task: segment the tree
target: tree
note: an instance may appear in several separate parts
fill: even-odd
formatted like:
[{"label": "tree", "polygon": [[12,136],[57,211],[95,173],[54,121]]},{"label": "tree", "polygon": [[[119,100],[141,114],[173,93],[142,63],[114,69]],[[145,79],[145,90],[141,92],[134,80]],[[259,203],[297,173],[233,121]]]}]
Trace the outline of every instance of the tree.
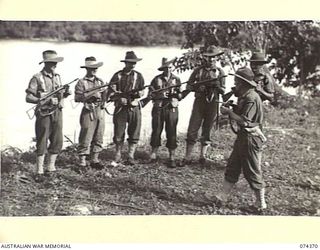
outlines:
[{"label": "tree", "polygon": [[[183,23],[186,40],[182,47],[191,49],[200,44],[206,47],[212,45],[237,51],[242,51],[247,49],[254,50],[260,50],[265,52],[273,58],[277,59],[278,65],[283,73],[281,77],[286,79],[285,85],[296,87],[309,85],[305,78],[314,71],[316,65],[320,64],[320,27],[319,22],[311,21],[247,21],[243,22],[193,22]],[[299,73],[292,71],[296,66],[299,70]],[[296,81],[291,81],[292,78],[296,78]]]}]

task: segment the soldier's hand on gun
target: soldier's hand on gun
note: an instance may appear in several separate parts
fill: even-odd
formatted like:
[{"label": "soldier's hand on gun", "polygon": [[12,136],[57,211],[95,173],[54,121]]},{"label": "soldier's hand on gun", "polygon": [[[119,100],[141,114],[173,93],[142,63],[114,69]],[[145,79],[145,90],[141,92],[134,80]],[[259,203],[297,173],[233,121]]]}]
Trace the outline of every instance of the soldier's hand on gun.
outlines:
[{"label": "soldier's hand on gun", "polygon": [[69,85],[67,85],[64,90],[63,97],[65,98],[72,94],[70,89]]},{"label": "soldier's hand on gun", "polygon": [[221,106],[220,109],[221,114],[224,115],[228,115],[231,111],[232,110],[224,106]]},{"label": "soldier's hand on gun", "polygon": [[164,98],[169,98],[169,91],[165,91],[163,94]]},{"label": "soldier's hand on gun", "polygon": [[96,96],[92,96],[86,101],[89,103],[93,103],[97,101],[98,101],[98,98]]},{"label": "soldier's hand on gun", "polygon": [[200,85],[199,87],[199,91],[202,92],[204,92],[206,88],[204,85]]},{"label": "soldier's hand on gun", "polygon": [[133,99],[140,98],[140,96],[139,92],[137,92],[132,94],[129,96]]},{"label": "soldier's hand on gun", "polygon": [[47,98],[43,100],[40,101],[40,99],[44,98],[47,94],[48,96],[48,92],[40,92],[39,95],[39,100],[41,105],[47,104],[51,103],[51,98]]},{"label": "soldier's hand on gun", "polygon": [[260,84],[259,83],[256,87],[256,91],[259,92],[263,91],[262,90],[262,88]]},{"label": "soldier's hand on gun", "polygon": [[128,102],[126,98],[120,98],[120,103],[123,105],[127,105]]},{"label": "soldier's hand on gun", "polygon": [[59,101],[57,97],[53,97],[50,99],[50,103],[53,105],[58,105]]}]

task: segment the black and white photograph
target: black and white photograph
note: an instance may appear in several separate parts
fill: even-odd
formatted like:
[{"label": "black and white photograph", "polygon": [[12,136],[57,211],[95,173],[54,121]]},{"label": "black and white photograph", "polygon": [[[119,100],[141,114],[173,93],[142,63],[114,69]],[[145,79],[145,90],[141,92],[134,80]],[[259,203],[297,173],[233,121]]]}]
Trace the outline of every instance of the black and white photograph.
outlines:
[{"label": "black and white photograph", "polygon": [[319,100],[320,96],[320,26],[319,20],[190,21],[34,21],[0,20],[1,108],[1,186],[0,217],[28,216],[156,215],[320,216]]}]

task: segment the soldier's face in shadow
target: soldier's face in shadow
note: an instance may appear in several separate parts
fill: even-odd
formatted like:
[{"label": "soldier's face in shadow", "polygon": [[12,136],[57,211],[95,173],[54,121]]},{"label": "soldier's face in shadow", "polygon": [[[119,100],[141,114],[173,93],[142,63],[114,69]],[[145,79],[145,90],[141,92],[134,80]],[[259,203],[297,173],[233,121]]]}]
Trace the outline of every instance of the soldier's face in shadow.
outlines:
[{"label": "soldier's face in shadow", "polygon": [[54,73],[57,65],[57,62],[45,62],[45,67],[44,65],[46,72],[50,73]]},{"label": "soldier's face in shadow", "polygon": [[251,62],[250,66],[252,70],[255,75],[259,73],[261,70],[264,64],[265,63],[255,63]]},{"label": "soldier's face in shadow", "polygon": [[206,56],[204,58],[205,62],[205,66],[208,67],[216,67],[217,58],[216,57],[212,57]]},{"label": "soldier's face in shadow", "polygon": [[245,83],[244,84],[242,80],[236,77],[235,78],[235,83],[234,81],[235,86],[233,90],[234,94],[236,97],[240,97],[244,92],[244,88],[246,84]]},{"label": "soldier's face in shadow", "polygon": [[136,64],[136,62],[125,62],[125,69],[126,71],[130,71],[134,69]]},{"label": "soldier's face in shadow", "polygon": [[170,74],[172,71],[172,67],[171,66],[163,68],[163,74],[166,76],[170,75]]},{"label": "soldier's face in shadow", "polygon": [[86,68],[87,70],[87,76],[90,77],[95,76],[97,72],[97,68]]}]

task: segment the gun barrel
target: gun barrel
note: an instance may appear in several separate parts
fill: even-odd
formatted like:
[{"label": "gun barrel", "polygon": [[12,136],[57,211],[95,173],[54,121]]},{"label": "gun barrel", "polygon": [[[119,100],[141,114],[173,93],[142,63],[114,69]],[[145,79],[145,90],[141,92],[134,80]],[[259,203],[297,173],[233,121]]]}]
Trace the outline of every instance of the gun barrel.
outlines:
[{"label": "gun barrel", "polygon": [[77,78],[72,81],[59,87],[58,89],[54,90],[53,91],[49,93],[45,96],[39,99],[41,100],[38,101],[42,101],[45,100],[50,97],[59,92],[65,88],[69,85],[78,80],[80,79],[78,78]]}]

